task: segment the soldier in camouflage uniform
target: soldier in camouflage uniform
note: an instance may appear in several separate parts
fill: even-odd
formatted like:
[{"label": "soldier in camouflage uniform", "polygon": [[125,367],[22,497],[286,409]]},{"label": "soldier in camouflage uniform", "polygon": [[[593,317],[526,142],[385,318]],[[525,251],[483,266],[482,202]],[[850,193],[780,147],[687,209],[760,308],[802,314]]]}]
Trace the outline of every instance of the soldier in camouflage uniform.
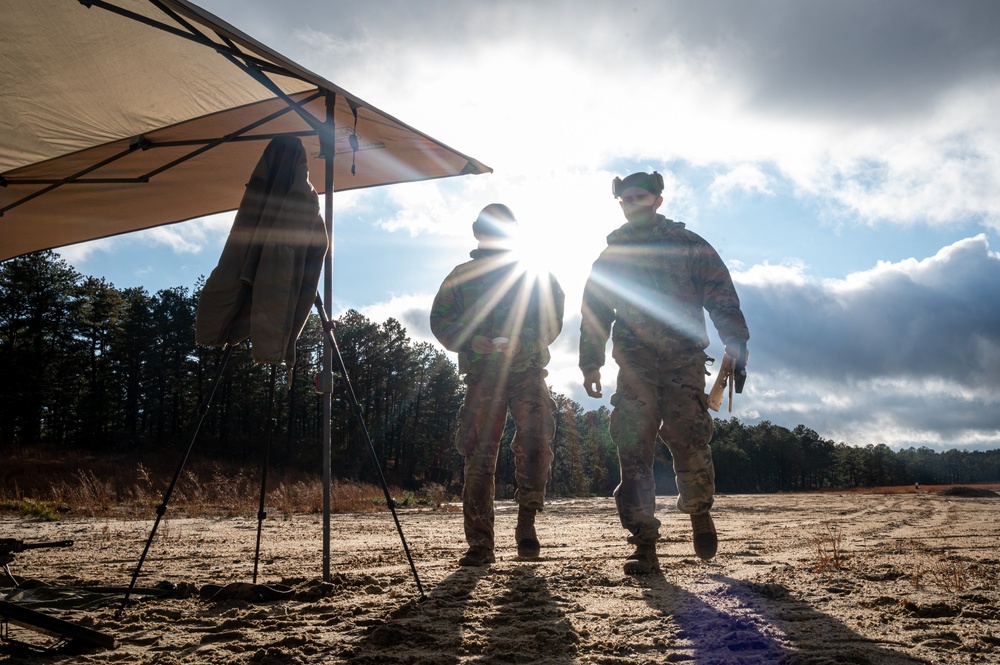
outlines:
[{"label": "soldier in camouflage uniform", "polygon": [[709,343],[704,315],[706,309],[739,370],[745,367],[749,334],[729,272],[716,251],[705,240],[680,224],[655,213],[662,203],[663,179],[657,172],[637,173],[615,180],[614,190],[628,222],[608,236],[608,246],[594,263],[583,297],[579,363],[587,392],[591,397],[601,397],[600,369],[605,363],[605,348],[610,332],[614,358],[619,367],[609,431],[618,449],[622,479],[614,494],[621,523],[631,534],[627,540],[637,548],[624,564],[626,574],[645,574],[659,568],[655,549],[660,523],[655,517],[654,457],[657,434],[667,444],[672,457],[678,492],[677,507],[691,517],[695,552],[706,561],[715,556],[718,537],[709,511],[714,503],[714,470],[710,446],[714,423],[707,409],[705,390],[706,349]]},{"label": "soldier in camouflage uniform", "polygon": [[445,279],[434,300],[430,317],[432,333],[449,350],[458,353],[459,374],[464,375],[466,394],[460,412],[456,446],[465,459],[463,497],[464,528],[469,548],[458,564],[476,567],[494,562],[494,513],[495,475],[500,441],[509,411],[517,429],[511,445],[515,455],[516,502],[519,510],[515,537],[519,557],[539,557],[540,547],[534,527],[535,514],[542,509],[553,458],[551,443],[555,434],[555,403],[545,382],[550,355],[548,348],[561,331],[565,296],[554,276],[527,272],[512,250],[516,220],[508,207],[494,203],[483,209],[472,228],[480,246],[471,252],[472,260],[457,266]]}]

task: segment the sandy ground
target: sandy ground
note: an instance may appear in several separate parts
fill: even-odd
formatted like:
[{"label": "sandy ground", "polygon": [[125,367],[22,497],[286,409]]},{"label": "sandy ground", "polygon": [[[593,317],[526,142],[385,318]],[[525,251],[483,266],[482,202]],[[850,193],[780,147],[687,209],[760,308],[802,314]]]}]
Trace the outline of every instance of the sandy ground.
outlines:
[{"label": "sandy ground", "polygon": [[[610,499],[553,500],[538,520],[544,556],[536,562],[518,561],[513,546],[514,506],[497,503],[498,561],[487,569],[461,569],[455,563],[464,550],[460,513],[398,511],[425,595],[422,599],[389,513],[333,515],[330,582],[323,582],[321,517],[317,516],[269,517],[264,524],[258,583],[291,587],[291,597],[277,600],[201,600],[208,586],[252,581],[256,520],[167,517],[161,525],[137,585],[148,588],[165,581],[177,587],[167,598],[140,598],[117,617],[121,593],[101,607],[45,610],[115,637],[117,648],[39,652],[55,640],[12,624],[0,646],[0,662],[34,663],[547,663],[637,664],[642,663],[802,663],[819,664],[1000,663],[1000,499],[951,497],[915,492],[898,495],[813,494],[718,497],[714,514],[720,533],[720,555],[708,565],[693,557],[687,519],[674,510],[671,497],[660,497],[662,573],[636,578],[625,577],[620,564],[629,551]],[[152,524],[148,521],[66,519],[54,524],[0,517],[0,536],[33,540],[74,539],[74,547],[22,552],[12,566],[15,575],[55,586],[127,586]]]}]

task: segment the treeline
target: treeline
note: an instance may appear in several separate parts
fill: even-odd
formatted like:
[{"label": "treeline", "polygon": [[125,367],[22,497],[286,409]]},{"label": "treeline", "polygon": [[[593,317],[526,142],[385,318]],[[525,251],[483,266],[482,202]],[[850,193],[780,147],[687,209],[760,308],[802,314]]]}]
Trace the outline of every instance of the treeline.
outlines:
[{"label": "treeline", "polygon": [[920,484],[927,485],[997,482],[1000,478],[1000,450],[984,451],[963,451],[955,449],[939,452],[926,447],[904,449],[895,451],[884,444],[855,446],[823,439],[814,431],[801,424],[791,430],[765,421],[749,427],[734,419],[723,421],[717,420],[713,443],[713,453],[717,474],[717,485],[723,491],[735,493],[770,493],[784,491],[810,491],[836,488],[877,487]]},{"label": "treeline", "polygon": [[[86,453],[142,456],[154,451],[183,451],[222,357],[221,349],[196,346],[193,331],[199,290],[176,287],[151,294],[141,288],[119,289],[101,279],[83,276],[51,252],[43,252],[0,263],[0,455],[40,443]],[[391,483],[410,488],[431,481],[457,489],[463,463],[452,445],[464,388],[448,355],[433,345],[412,341],[399,321],[373,322],[354,310],[333,321],[339,347],[378,457]],[[793,491],[870,486],[988,482],[1000,480],[1000,452],[935,451],[925,448],[894,451],[883,444],[861,447],[825,440],[801,424],[792,431],[765,421],[751,426],[717,419],[713,443],[718,491],[731,493]],[[273,411],[268,415],[271,367],[253,364],[248,342],[235,347],[198,435],[195,455],[249,465],[259,465],[268,439],[274,466],[317,471],[322,459],[322,402],[314,387],[322,353],[322,329],[312,316],[299,340],[295,367],[276,372]],[[618,481],[617,454],[608,434],[609,409],[585,412],[573,399],[556,394],[558,429],[550,494],[554,496],[609,495]],[[378,477],[367,443],[338,380],[332,417],[333,475],[338,478],[372,481]],[[513,495],[513,459],[507,430],[498,465],[498,494]],[[662,494],[675,492],[668,451],[658,446],[657,487]]]},{"label": "treeline", "polygon": [[[157,450],[184,450],[223,355],[222,349],[195,345],[193,334],[199,293],[179,286],[152,294],[138,288],[120,290],[103,280],[82,276],[50,251],[9,260],[0,266],[0,449],[40,443],[101,454],[142,454]],[[430,476],[446,481],[457,466],[458,456],[450,444],[463,391],[454,365],[443,352],[426,343],[413,343],[397,320],[377,324],[350,310],[334,322],[339,347],[379,455],[393,481]],[[322,354],[322,327],[313,315],[299,339],[295,366],[274,373],[274,400],[270,403],[271,367],[253,363],[249,342],[234,347],[196,440],[196,455],[248,464],[260,463],[268,439],[274,465],[317,470],[322,460],[322,401],[314,388]],[[338,380],[333,402],[332,433],[334,474],[369,481],[378,476],[366,440],[345,398],[344,383]]]}]

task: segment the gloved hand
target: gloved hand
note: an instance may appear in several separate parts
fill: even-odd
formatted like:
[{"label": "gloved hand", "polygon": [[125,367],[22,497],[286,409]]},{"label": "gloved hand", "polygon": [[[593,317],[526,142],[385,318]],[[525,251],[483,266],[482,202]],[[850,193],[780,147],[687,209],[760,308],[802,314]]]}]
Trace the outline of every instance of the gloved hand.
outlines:
[{"label": "gloved hand", "polygon": [[746,341],[735,339],[731,339],[725,343],[726,354],[730,356],[734,359],[734,388],[736,393],[742,393],[743,387],[747,376],[746,367],[748,356]]},{"label": "gloved hand", "polygon": [[597,370],[591,370],[584,373],[584,380],[583,384],[587,393],[591,397],[598,398],[602,397],[602,392],[601,377],[599,369]]}]

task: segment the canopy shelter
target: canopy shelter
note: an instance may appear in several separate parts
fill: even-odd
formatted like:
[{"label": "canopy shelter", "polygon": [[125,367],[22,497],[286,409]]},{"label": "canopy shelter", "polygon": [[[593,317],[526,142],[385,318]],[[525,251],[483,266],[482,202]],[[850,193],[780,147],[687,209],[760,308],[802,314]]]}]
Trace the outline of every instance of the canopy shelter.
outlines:
[{"label": "canopy shelter", "polygon": [[270,138],[278,134],[295,134],[304,141],[314,186],[322,193],[327,189],[320,137],[331,104],[334,126],[327,125],[336,155],[332,179],[341,190],[491,171],[487,167],[416,130],[291,61],[186,0],[35,0],[3,3],[0,40],[0,260],[35,251],[167,224],[237,208],[249,173]]},{"label": "canopy shelter", "polygon": [[[332,247],[333,189],[342,190],[492,171],[488,167],[407,125],[286,58],[187,0],[24,0],[0,4],[0,261],[41,250],[173,223],[238,208],[249,173],[272,138],[285,133],[299,137],[304,144],[314,187],[325,196],[325,220]],[[332,346],[327,338],[321,385],[324,389],[324,479],[326,499],[324,527],[324,576],[329,579],[330,401]],[[332,248],[326,259],[324,287],[327,309],[331,300]]]}]

